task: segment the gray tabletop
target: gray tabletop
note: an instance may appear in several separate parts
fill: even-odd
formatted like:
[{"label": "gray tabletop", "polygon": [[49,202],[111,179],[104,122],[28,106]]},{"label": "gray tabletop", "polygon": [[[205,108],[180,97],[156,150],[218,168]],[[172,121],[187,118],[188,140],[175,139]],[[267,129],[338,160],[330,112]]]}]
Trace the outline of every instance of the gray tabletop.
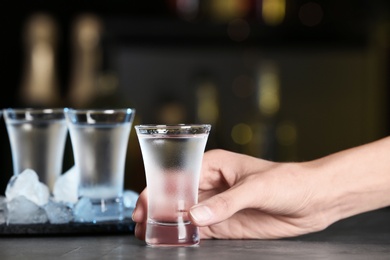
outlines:
[{"label": "gray tabletop", "polygon": [[295,238],[276,240],[202,240],[198,247],[178,248],[154,248],[146,246],[144,242],[137,239],[131,234],[98,235],[78,236],[0,236],[0,260],[11,259],[55,259],[59,258],[68,259],[205,259],[246,259],[371,259],[390,259],[390,209],[383,209],[363,214],[336,223],[324,231]]}]

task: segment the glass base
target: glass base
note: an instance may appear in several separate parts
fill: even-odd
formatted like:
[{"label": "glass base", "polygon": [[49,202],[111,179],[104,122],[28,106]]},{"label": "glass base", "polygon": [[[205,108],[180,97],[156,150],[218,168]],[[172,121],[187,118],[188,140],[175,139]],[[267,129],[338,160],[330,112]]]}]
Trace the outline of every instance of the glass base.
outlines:
[{"label": "glass base", "polygon": [[123,200],[121,197],[108,199],[93,199],[82,197],[74,207],[74,222],[93,223],[101,222],[122,221],[124,218],[124,213]]},{"label": "glass base", "polygon": [[145,241],[148,246],[159,247],[195,246],[196,246],[200,243],[199,234],[199,228],[189,222],[179,222],[171,223],[150,221],[150,219],[147,224]]}]

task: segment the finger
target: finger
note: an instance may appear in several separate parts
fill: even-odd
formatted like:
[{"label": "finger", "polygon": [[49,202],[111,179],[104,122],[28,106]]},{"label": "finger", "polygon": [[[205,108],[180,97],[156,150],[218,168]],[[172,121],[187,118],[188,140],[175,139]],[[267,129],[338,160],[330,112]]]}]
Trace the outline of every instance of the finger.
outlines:
[{"label": "finger", "polygon": [[246,176],[273,166],[273,162],[268,161],[246,155],[219,149],[210,150],[205,153],[203,158],[200,181],[200,189],[210,189],[224,185],[232,186]]},{"label": "finger", "polygon": [[190,210],[190,215],[191,219],[195,225],[200,226],[206,226],[215,224],[223,221],[229,218],[234,214],[242,209],[246,208],[250,206],[248,203],[250,201],[246,197],[241,195],[248,193],[243,189],[243,185],[238,185],[233,187],[226,191],[216,195],[194,206]]},{"label": "finger", "polygon": [[143,223],[137,223],[135,227],[134,233],[135,237],[141,240],[145,240],[146,228],[146,222],[141,222]]},{"label": "finger", "polygon": [[141,223],[145,222],[147,218],[147,189],[145,188],[141,193],[137,201],[136,206],[134,210],[132,215],[132,219],[134,222]]},{"label": "finger", "polygon": [[223,150],[218,149],[214,150],[210,150],[206,152],[203,157],[201,173],[200,182],[200,188],[206,189],[213,188],[220,185],[224,183],[230,186],[235,182],[236,178],[236,164],[234,163],[236,154]]}]

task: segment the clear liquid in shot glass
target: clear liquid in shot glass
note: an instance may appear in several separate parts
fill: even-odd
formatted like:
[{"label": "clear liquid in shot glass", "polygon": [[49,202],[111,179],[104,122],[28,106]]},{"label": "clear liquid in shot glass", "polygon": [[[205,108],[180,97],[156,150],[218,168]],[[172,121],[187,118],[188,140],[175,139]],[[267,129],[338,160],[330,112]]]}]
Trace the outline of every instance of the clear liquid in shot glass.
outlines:
[{"label": "clear liquid in shot glass", "polygon": [[189,218],[188,212],[191,207],[197,203],[199,182],[200,169],[208,134],[168,136],[163,137],[138,134],[139,139],[144,161],[148,191],[148,216],[146,232],[146,244],[153,246],[193,246],[199,244],[199,228],[192,224]]}]

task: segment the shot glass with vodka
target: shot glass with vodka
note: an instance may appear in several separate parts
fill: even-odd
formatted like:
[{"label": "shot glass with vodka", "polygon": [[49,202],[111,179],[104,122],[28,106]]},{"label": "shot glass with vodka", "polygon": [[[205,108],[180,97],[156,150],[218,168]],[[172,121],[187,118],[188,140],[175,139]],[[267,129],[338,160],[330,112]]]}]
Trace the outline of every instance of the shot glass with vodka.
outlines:
[{"label": "shot glass with vodka", "polygon": [[135,114],[135,109],[130,108],[118,109],[99,109],[101,110],[76,109],[66,108],[65,115],[67,120],[73,151],[75,166],[79,173],[80,178],[78,190],[79,201],[89,200],[85,205],[91,206],[86,210],[89,217],[85,217],[80,213],[74,212],[76,221],[83,222],[92,222],[119,221],[123,219],[123,203],[122,198],[124,187],[124,174],[127,150],[129,137],[132,124]]},{"label": "shot glass with vodka", "polygon": [[198,245],[200,241],[198,227],[192,224],[189,217],[189,209],[198,202],[198,191],[201,166],[204,152],[211,126],[206,124],[192,125],[184,125],[137,125],[135,127],[141,150],[144,164],[146,177],[148,198],[148,215],[145,242],[151,246],[191,246]]},{"label": "shot glass with vodka", "polygon": [[34,170],[37,174],[40,181],[47,185],[52,193],[55,181],[62,173],[64,150],[68,131],[64,114],[64,109],[59,108],[51,109],[15,108],[5,108],[3,114],[11,148],[13,167],[13,174],[17,175],[28,169]]}]

